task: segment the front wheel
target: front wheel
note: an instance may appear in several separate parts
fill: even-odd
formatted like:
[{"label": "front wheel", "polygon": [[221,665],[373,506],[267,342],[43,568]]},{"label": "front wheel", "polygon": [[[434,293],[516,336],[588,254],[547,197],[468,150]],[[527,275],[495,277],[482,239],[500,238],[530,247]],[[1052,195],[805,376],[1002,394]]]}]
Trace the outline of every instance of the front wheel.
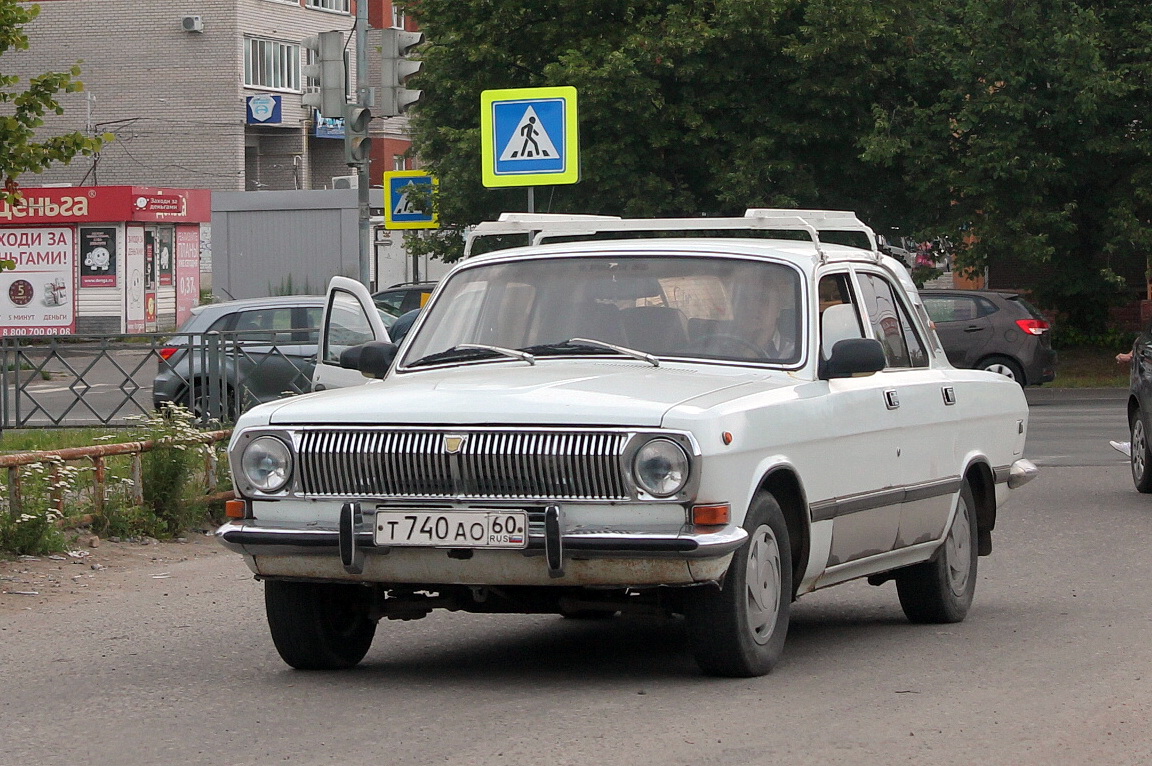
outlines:
[{"label": "front wheel", "polygon": [[908,619],[913,623],[932,624],[960,622],[965,618],[973,600],[977,573],[978,549],[978,531],[974,498],[970,485],[966,481],[960,492],[954,517],[944,542],[931,560],[898,571],[895,578],[900,603]]},{"label": "front wheel", "polygon": [[279,654],[288,665],[301,670],[329,670],[350,668],[359,663],[370,648],[376,628],[376,622],[369,618],[369,589],[358,585],[277,581],[265,581],[265,600],[267,617],[273,641]]},{"label": "front wheel", "polygon": [[731,677],[751,677],[767,674],[777,662],[782,652],[788,628],[792,591],[791,549],[787,525],[777,500],[768,493],[755,499],[743,524],[751,537],[735,552],[722,587],[698,586],[687,591],[685,608],[691,647],[696,660],[706,674]]},{"label": "front wheel", "polygon": [[1150,451],[1149,432],[1144,419],[1142,409],[1137,409],[1133,416],[1131,428],[1131,438],[1129,451],[1131,471],[1135,487],[1140,493],[1152,493],[1152,451]]}]

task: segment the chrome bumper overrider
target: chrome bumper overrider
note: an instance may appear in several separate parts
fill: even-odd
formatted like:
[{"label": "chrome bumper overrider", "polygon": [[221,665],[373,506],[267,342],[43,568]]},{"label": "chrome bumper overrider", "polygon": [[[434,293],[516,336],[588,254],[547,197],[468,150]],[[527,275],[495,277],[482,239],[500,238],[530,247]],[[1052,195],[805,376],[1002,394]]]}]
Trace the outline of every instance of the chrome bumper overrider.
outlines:
[{"label": "chrome bumper overrider", "polygon": [[1007,480],[1007,484],[1010,489],[1019,487],[1029,482],[1037,476],[1038,472],[1037,466],[1029,460],[1025,459],[1021,459],[1016,461],[1010,466]]},{"label": "chrome bumper overrider", "polygon": [[[744,543],[749,534],[741,527],[731,525],[720,527],[695,527],[691,526],[627,528],[622,526],[600,527],[595,529],[563,528],[562,517],[557,513],[546,518],[543,534],[531,534],[525,549],[501,549],[507,553],[519,553],[524,556],[547,556],[549,570],[556,576],[562,575],[565,558],[638,558],[694,560],[719,558],[730,554]],[[362,572],[364,555],[386,555],[398,550],[414,550],[410,548],[377,547],[374,542],[371,522],[366,523],[357,503],[345,503],[341,513],[341,522],[337,527],[269,522],[251,519],[229,521],[216,530],[216,536],[228,549],[251,556],[270,555],[339,555],[347,572]]]}]

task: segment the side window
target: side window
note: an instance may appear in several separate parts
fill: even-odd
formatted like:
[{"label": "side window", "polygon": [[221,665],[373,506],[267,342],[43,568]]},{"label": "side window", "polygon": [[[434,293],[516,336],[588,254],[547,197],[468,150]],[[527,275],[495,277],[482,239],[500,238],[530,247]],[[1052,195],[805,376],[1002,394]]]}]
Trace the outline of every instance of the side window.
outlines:
[{"label": "side window", "polygon": [[382,294],[375,297],[374,299],[378,307],[392,316],[397,317],[404,312],[402,310],[402,304],[404,297],[404,291],[396,291]]},{"label": "side window", "polygon": [[876,274],[860,274],[860,280],[863,302],[868,312],[874,336],[884,347],[889,367],[918,367],[927,366],[928,360],[924,345],[917,334],[905,308],[899,300],[896,292],[888,281]]},{"label": "side window", "polygon": [[323,362],[338,365],[341,353],[349,347],[375,340],[372,328],[359,302],[352,294],[335,289],[332,293],[327,333],[323,345]]},{"label": "side window", "polygon": [[296,342],[310,344],[314,344],[318,343],[318,339],[319,327],[322,322],[322,315],[323,309],[320,306],[304,307],[297,310],[303,314],[303,320],[296,327],[308,329],[298,329],[295,335]]},{"label": "side window", "polygon": [[265,342],[273,342],[274,336],[273,330],[290,330],[292,326],[292,308],[278,308],[276,309],[263,309],[241,312],[237,317],[234,329],[238,340]]},{"label": "side window", "polygon": [[995,304],[983,297],[976,296],[975,300],[978,307],[977,312],[978,310],[977,316],[982,317],[990,315],[997,312],[999,310]]},{"label": "side window", "polygon": [[929,296],[924,298],[924,305],[929,315],[934,322],[969,321],[981,316],[980,308],[972,296]]},{"label": "side window", "polygon": [[821,349],[824,358],[828,358],[835,343],[841,340],[864,337],[859,317],[848,278],[846,273],[823,275],[818,285],[818,292],[820,319]]}]

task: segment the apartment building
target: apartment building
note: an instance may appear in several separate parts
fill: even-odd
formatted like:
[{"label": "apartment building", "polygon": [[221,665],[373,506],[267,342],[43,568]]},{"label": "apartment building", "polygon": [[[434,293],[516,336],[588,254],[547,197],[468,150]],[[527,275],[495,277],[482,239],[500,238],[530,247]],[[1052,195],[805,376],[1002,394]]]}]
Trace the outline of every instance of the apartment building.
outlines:
[{"label": "apartment building", "polygon": [[[335,29],[346,34],[350,94],[356,92],[355,0],[95,0],[38,0],[41,15],[26,28],[31,43],[27,51],[10,51],[3,56],[4,72],[19,75],[24,85],[29,77],[80,63],[85,91],[60,97],[66,113],[46,118],[45,130],[51,133],[75,130],[115,135],[98,157],[83,157],[21,180],[24,185],[135,185],[225,190],[326,189],[354,172],[345,164],[341,127],[318,119],[313,109],[301,105],[301,95],[313,86],[301,72],[311,52],[300,44],[306,36]],[[371,184],[380,185],[383,171],[409,167],[406,118],[374,119],[370,128],[373,136]],[[395,25],[413,30],[413,22],[391,6],[391,0],[366,0],[370,5],[369,57],[379,56],[378,27]],[[380,62],[372,62],[367,76],[378,73]]]}]

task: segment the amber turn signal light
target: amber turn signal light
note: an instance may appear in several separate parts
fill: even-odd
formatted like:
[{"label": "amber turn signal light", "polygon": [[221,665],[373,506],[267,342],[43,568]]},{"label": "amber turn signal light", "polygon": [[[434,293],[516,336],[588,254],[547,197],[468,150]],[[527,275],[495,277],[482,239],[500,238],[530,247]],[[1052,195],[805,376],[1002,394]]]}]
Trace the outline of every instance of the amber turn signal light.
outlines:
[{"label": "amber turn signal light", "polygon": [[730,505],[726,503],[721,504],[701,505],[693,505],[693,523],[697,525],[713,526],[729,524],[730,518]]},{"label": "amber turn signal light", "polygon": [[225,507],[225,515],[230,518],[242,519],[246,518],[247,504],[245,500],[240,499],[226,500]]}]

